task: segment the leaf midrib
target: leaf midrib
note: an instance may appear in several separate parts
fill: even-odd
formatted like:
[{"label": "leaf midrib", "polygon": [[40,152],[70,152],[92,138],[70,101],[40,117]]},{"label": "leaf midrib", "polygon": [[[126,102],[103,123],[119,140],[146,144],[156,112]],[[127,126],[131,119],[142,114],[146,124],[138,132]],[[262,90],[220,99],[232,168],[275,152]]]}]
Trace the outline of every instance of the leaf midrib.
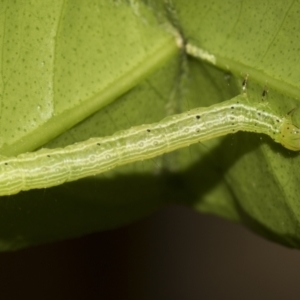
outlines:
[{"label": "leaf midrib", "polygon": [[121,76],[117,78],[103,89],[94,95],[78,105],[70,109],[66,110],[62,113],[53,117],[23,138],[11,144],[7,144],[2,147],[0,153],[6,156],[13,156],[22,153],[34,150],[40,147],[56,137],[72,127],[90,116],[102,108],[116,100],[119,97],[133,88],[145,79],[153,72],[158,69],[180,52],[172,35],[165,37],[163,42],[153,49],[152,53],[146,57],[142,62],[138,62],[136,65]]}]

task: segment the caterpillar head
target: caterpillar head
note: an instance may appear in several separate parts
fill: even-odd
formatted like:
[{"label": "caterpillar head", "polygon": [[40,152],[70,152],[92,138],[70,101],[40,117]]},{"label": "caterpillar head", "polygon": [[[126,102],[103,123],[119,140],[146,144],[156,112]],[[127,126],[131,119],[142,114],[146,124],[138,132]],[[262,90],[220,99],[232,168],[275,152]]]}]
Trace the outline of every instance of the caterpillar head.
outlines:
[{"label": "caterpillar head", "polygon": [[295,151],[300,151],[300,129],[294,125],[293,125],[291,121],[287,121],[282,124],[280,132],[280,143],[285,147],[288,149]]}]

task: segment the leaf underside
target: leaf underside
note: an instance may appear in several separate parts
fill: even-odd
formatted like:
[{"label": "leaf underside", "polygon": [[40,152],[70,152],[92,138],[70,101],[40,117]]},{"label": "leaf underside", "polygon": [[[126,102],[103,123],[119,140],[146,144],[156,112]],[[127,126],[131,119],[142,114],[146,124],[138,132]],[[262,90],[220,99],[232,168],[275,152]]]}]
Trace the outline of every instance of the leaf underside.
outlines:
[{"label": "leaf underside", "polygon": [[[198,1],[167,1],[109,1],[99,0],[77,1],[47,0],[40,4],[20,4],[5,0],[0,7],[1,73],[0,87],[1,107],[0,142],[1,154],[11,156],[42,147],[60,147],[97,136],[104,136],[132,126],[158,121],[167,115],[199,106],[206,106],[229,99],[240,93],[243,78],[249,73],[248,92],[254,99],[261,99],[263,89],[268,91],[265,101],[269,101],[281,115],[298,106],[300,71],[298,65],[300,21],[298,17],[299,4],[291,1],[269,3],[257,1]],[[132,164],[101,175],[45,190],[35,190],[0,199],[0,250],[6,251],[41,243],[83,235],[92,232],[117,227],[145,216],[170,203],[178,203],[190,206],[202,212],[214,213],[243,224],[270,239],[292,247],[300,247],[299,170],[300,160],[297,153],[292,153],[265,136],[246,133],[240,133],[193,146],[152,160]],[[186,55],[176,44],[176,34],[181,33],[183,40],[216,55],[216,66]]]}]

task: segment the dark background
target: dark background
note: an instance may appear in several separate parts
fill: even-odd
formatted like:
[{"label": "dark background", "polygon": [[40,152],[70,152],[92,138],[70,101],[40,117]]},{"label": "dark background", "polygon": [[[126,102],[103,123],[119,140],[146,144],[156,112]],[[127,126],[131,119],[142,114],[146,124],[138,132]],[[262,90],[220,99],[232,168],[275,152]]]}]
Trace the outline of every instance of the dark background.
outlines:
[{"label": "dark background", "polygon": [[300,291],[300,251],[289,249],[260,238],[241,226],[213,216],[202,215],[184,207],[171,206],[144,219],[119,229],[94,234],[81,238],[31,248],[11,253],[0,253],[0,295],[2,299],[162,299],[299,299]]}]

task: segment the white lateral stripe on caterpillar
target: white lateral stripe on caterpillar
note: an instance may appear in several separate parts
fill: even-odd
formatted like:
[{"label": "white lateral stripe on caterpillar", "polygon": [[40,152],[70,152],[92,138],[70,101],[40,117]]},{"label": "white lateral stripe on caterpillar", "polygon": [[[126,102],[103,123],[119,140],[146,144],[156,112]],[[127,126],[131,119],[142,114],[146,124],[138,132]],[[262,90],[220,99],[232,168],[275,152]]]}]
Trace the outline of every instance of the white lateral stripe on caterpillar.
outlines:
[{"label": "white lateral stripe on caterpillar", "polygon": [[16,157],[0,157],[0,195],[11,195],[26,190],[50,187],[107,171],[118,166],[155,157],[198,142],[239,131],[246,131],[267,134],[288,149],[296,151],[300,150],[300,130],[293,125],[289,116],[280,117],[273,113],[271,109],[259,103],[253,104],[248,103],[246,93],[232,99],[209,107],[197,108],[181,114],[170,116],[155,124],[137,126],[127,130],[120,131],[109,137],[94,138],[62,148],[54,149],[42,149],[38,151],[21,154]]}]

